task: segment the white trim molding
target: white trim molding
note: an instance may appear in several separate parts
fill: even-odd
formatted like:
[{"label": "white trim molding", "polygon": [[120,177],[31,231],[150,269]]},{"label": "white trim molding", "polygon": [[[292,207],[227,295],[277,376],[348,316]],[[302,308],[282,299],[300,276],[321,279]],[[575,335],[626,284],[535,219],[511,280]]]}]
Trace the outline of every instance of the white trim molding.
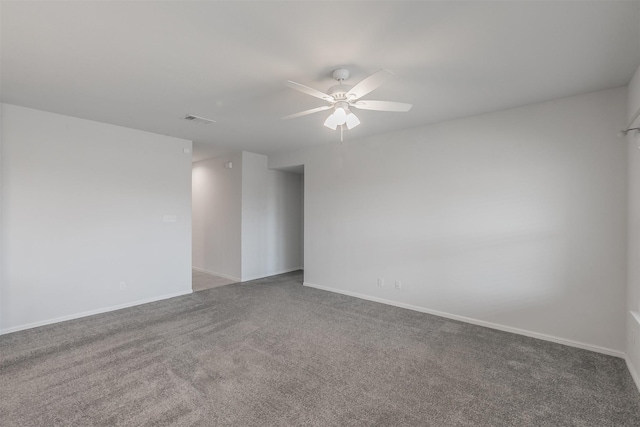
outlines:
[{"label": "white trim molding", "polygon": [[192,266],[192,269],[196,271],[204,273],[218,276],[226,279],[236,281],[234,282],[239,282],[242,280],[238,277],[237,277],[213,271],[198,267]]},{"label": "white trim molding", "polygon": [[489,328],[526,336],[569,346],[592,351],[625,359],[626,357],[625,353],[620,351],[553,336],[498,324],[430,309],[422,307],[357,293],[315,284],[308,282],[303,282],[304,286],[326,291],[337,293],[371,301],[394,306],[459,321]]},{"label": "white trim molding", "polygon": [[273,276],[292,272],[300,270],[304,269],[301,267],[290,268],[267,273],[266,274],[249,276],[243,277],[241,278],[224,274],[217,272],[198,267],[192,266],[193,270],[200,272],[214,275],[237,282],[246,282]]},{"label": "white trim molding", "polygon": [[263,275],[257,275],[253,276],[243,277],[241,281],[244,282],[260,279],[264,278],[278,275],[292,272],[304,269],[301,267],[297,267],[295,268],[291,268],[277,271],[268,273]]},{"label": "white trim molding", "polygon": [[19,331],[52,324],[80,318],[113,311],[158,301],[185,295],[191,294],[193,290],[187,290],[178,292],[144,299],[117,305],[78,313],[32,323],[20,325],[1,330],[0,335],[8,334]]}]

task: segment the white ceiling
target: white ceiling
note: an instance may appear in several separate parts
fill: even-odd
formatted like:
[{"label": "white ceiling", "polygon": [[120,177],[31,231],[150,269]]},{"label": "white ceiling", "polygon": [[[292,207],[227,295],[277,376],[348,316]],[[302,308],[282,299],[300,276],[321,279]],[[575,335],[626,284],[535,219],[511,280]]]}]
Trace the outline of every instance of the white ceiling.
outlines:
[{"label": "white ceiling", "polygon": [[[408,113],[357,112],[363,124],[344,135],[350,139],[627,84],[640,62],[640,1],[504,2],[266,2],[56,2],[1,2],[1,99],[5,102],[194,140],[195,160],[235,149],[264,153],[339,141],[338,132],[322,127],[327,111],[286,122],[279,117],[323,105],[322,101],[283,86],[288,78],[323,91],[332,85],[331,71],[341,65],[352,71],[351,85],[382,67],[392,70],[397,76],[365,98],[414,103],[414,108]],[[198,125],[181,119],[187,112],[217,120],[213,125]]]}]

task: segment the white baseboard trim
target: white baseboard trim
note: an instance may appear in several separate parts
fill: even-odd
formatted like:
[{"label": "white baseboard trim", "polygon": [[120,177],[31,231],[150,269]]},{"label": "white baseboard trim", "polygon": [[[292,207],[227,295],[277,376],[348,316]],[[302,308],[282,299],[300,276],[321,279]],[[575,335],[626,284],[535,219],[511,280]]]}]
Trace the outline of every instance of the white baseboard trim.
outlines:
[{"label": "white baseboard trim", "polygon": [[628,356],[625,358],[628,369],[629,370],[634,381],[637,387],[639,392],[640,392],[640,376],[631,362]]},{"label": "white baseboard trim", "polygon": [[198,267],[192,266],[192,269],[197,271],[200,272],[215,275],[226,279],[236,281],[234,282],[239,282],[242,280],[238,277],[232,276],[213,271]]},{"label": "white baseboard trim", "polygon": [[268,273],[261,275],[252,276],[244,277],[242,278],[242,282],[245,282],[264,278],[273,276],[292,272],[304,269],[301,267],[297,267],[295,268],[291,268]]},{"label": "white baseboard trim", "polygon": [[162,295],[117,305],[83,312],[64,316],[37,322],[29,323],[4,329],[0,331],[0,335],[3,335],[24,330],[47,325],[66,321],[108,312],[122,309],[167,299],[190,294],[194,291],[191,290],[188,290]]},{"label": "white baseboard trim", "polygon": [[625,353],[620,351],[553,336],[498,324],[430,309],[422,307],[357,293],[315,284],[308,282],[303,282],[304,286],[341,294],[389,305],[438,316],[489,328],[517,334],[578,348],[626,359]]}]

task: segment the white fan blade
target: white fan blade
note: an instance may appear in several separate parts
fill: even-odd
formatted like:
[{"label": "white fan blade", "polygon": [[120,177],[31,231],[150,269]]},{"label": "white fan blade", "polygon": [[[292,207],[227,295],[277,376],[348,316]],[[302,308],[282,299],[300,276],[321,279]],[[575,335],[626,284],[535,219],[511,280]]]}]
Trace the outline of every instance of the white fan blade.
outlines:
[{"label": "white fan blade", "polygon": [[390,71],[385,69],[381,69],[367,77],[363,80],[354,86],[346,95],[347,99],[358,99],[367,94],[371,92],[377,88],[389,78],[394,74]]},{"label": "white fan blade", "polygon": [[403,103],[387,101],[365,100],[361,101],[357,101],[351,105],[356,108],[364,110],[387,111],[394,112],[407,112],[412,108],[412,104]]},{"label": "white fan blade", "polygon": [[310,114],[318,112],[327,110],[333,108],[333,106],[324,106],[320,107],[308,110],[282,117],[282,119],[291,119],[296,118]]},{"label": "white fan blade", "polygon": [[299,91],[318,98],[322,99],[326,101],[332,102],[334,101],[333,97],[327,94],[317,90],[309,87],[289,80],[285,83],[288,86]]}]

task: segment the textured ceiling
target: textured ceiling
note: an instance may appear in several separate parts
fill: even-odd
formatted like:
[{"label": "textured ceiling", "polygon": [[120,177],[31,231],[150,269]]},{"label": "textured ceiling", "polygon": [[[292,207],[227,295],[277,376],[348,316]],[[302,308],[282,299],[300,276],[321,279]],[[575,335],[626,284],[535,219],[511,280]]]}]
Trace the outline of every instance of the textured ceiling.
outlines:
[{"label": "textured ceiling", "polygon": [[[327,111],[284,122],[279,117],[323,105],[322,101],[283,86],[290,79],[323,91],[332,86],[331,71],[339,66],[351,69],[351,85],[382,67],[393,71],[397,76],[365,98],[414,103],[414,108],[408,113],[357,112],[363,124],[345,134],[346,140],[627,84],[640,62],[640,2],[538,2],[264,2],[56,2],[1,2],[1,101],[5,102],[194,140],[194,159],[239,149],[266,154],[271,152],[339,141],[339,133],[322,127]],[[213,118],[217,123],[206,126],[181,120],[187,113]]]}]

